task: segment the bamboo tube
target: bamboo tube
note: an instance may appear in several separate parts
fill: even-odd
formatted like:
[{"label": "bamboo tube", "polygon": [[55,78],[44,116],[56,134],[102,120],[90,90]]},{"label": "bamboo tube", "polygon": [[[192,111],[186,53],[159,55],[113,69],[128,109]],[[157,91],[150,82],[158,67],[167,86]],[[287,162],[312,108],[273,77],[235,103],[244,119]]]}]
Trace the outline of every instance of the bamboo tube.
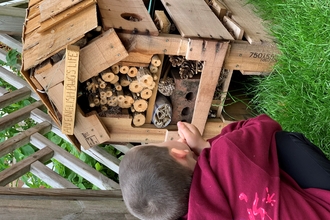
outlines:
[{"label": "bamboo tube", "polygon": [[119,103],[123,102],[125,97],[124,98],[124,94],[122,90],[118,91],[117,92],[117,99]]},{"label": "bamboo tube", "polygon": [[151,64],[157,67],[159,67],[161,64],[161,60],[158,55],[154,55],[151,59]]},{"label": "bamboo tube", "polygon": [[107,97],[111,97],[113,94],[112,90],[110,86],[108,86],[105,88],[106,96]]},{"label": "bamboo tube", "polygon": [[130,67],[127,73],[128,76],[132,77],[136,77],[138,72],[138,69],[135,67]]},{"label": "bamboo tube", "polygon": [[133,118],[132,122],[134,125],[138,127],[139,126],[143,126],[141,125],[145,124],[146,118],[144,114],[142,113],[135,113],[133,114]]},{"label": "bamboo tube", "polygon": [[129,86],[130,82],[128,79],[127,75],[121,75],[120,78],[120,85],[123,87]]},{"label": "bamboo tube", "polygon": [[92,108],[95,107],[94,98],[93,100],[93,95],[91,94],[89,94],[88,97],[89,106]]},{"label": "bamboo tube", "polygon": [[108,101],[106,97],[102,97],[100,100],[100,104],[102,105],[106,105]]},{"label": "bamboo tube", "polygon": [[102,79],[107,82],[110,82],[114,79],[115,75],[113,72],[101,72],[100,74]]},{"label": "bamboo tube", "polygon": [[154,81],[150,86],[147,86],[148,89],[153,90],[155,88],[156,84]]},{"label": "bamboo tube", "polygon": [[138,72],[137,77],[138,81],[142,84],[143,87],[146,87],[152,84],[153,80],[153,77],[150,71],[148,70],[150,69],[144,68],[140,68]]},{"label": "bamboo tube", "polygon": [[100,109],[101,107],[101,111],[107,111],[108,109],[109,108],[105,105],[101,105]]},{"label": "bamboo tube", "polygon": [[115,89],[118,91],[122,91],[122,87],[117,81],[114,85]]},{"label": "bamboo tube", "polygon": [[117,96],[113,96],[109,98],[108,99],[108,105],[110,106],[114,106],[112,107],[118,106],[118,101]]},{"label": "bamboo tube", "polygon": [[155,66],[151,64],[150,63],[149,68],[150,72],[154,74],[158,72],[158,67]]},{"label": "bamboo tube", "polygon": [[119,65],[115,64],[116,65],[113,65],[110,67],[112,71],[114,74],[118,74],[120,72],[120,68]]},{"label": "bamboo tube", "polygon": [[119,70],[119,72],[123,74],[127,74],[129,70],[129,67],[127,66],[121,66]]},{"label": "bamboo tube", "polygon": [[119,80],[119,76],[117,75],[115,75],[114,79],[109,83],[114,84],[118,82]]},{"label": "bamboo tube", "polygon": [[106,97],[106,90],[101,88],[99,88],[99,93],[101,98],[104,97]]},{"label": "bamboo tube", "polygon": [[136,111],[137,112],[143,112],[147,110],[148,106],[148,102],[146,100],[142,99],[139,99],[135,100],[133,104],[134,108]]},{"label": "bamboo tube", "polygon": [[132,77],[134,78],[129,78],[130,82],[129,89],[131,92],[137,93],[142,91],[143,87],[137,80],[136,77]]},{"label": "bamboo tube", "polygon": [[106,86],[106,82],[104,81],[99,77],[97,77],[98,85],[98,87],[104,89]]},{"label": "bamboo tube", "polygon": [[145,100],[149,99],[152,95],[152,91],[153,90],[146,88],[142,90],[140,94],[141,98],[145,99]]}]

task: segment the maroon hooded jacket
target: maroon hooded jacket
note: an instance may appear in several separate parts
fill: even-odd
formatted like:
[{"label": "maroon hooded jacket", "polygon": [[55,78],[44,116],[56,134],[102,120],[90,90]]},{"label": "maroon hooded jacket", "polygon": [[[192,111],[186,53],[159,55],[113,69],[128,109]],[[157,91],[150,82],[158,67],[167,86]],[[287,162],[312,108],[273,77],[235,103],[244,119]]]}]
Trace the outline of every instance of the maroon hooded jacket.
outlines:
[{"label": "maroon hooded jacket", "polygon": [[212,148],[204,149],[199,157],[194,173],[190,193],[188,214],[183,218],[187,219],[206,220],[232,219],[237,220],[278,220],[323,220],[330,219],[330,191],[315,188],[305,189],[301,189],[292,178],[279,168],[275,139],[275,133],[281,130],[280,125],[266,115],[262,115],[255,118],[230,124],[223,129],[221,134],[209,140]]}]

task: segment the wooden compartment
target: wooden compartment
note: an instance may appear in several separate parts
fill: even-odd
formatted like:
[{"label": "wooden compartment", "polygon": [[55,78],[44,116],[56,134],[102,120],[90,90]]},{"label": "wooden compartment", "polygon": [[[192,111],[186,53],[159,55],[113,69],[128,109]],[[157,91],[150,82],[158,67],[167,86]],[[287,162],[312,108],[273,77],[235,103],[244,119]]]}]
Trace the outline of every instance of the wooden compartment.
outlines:
[{"label": "wooden compartment", "polygon": [[[206,139],[217,134],[228,122],[221,120],[222,107],[231,78],[231,73],[235,70],[247,74],[268,74],[274,64],[278,52],[272,40],[263,29],[261,20],[254,15],[251,8],[240,1],[198,0],[164,1],[155,12],[155,17],[151,18],[142,0],[126,0],[119,3],[113,2],[92,0],[65,2],[58,0],[37,0],[29,2],[23,33],[23,59],[22,72],[25,78],[39,95],[46,106],[52,118],[61,126],[67,100],[65,84],[66,74],[65,68],[71,63],[63,56],[68,53],[68,45],[75,45],[79,47],[79,65],[76,80],[78,85],[75,89],[78,102],[76,110],[71,113],[71,118],[75,118],[73,133],[67,135],[78,148],[82,146],[86,149],[105,142],[158,142],[178,137],[176,124],[162,128],[158,128],[152,124],[152,117],[160,83],[168,69],[168,58],[173,57],[182,57],[189,63],[202,63],[198,74],[199,82],[197,92],[194,96],[193,112],[189,119],[201,132]],[[221,100],[214,101],[213,97],[219,80],[225,77]],[[110,98],[115,96],[104,97],[107,91],[124,100],[120,107],[113,108]],[[216,119],[208,120],[208,115],[212,102],[219,102]],[[137,83],[131,90],[127,84],[136,80],[144,83],[141,89],[147,89],[143,94]],[[128,77],[128,70],[139,72],[139,76]],[[151,76],[151,81],[141,77],[146,75]],[[132,103],[141,100],[136,106]]]}]

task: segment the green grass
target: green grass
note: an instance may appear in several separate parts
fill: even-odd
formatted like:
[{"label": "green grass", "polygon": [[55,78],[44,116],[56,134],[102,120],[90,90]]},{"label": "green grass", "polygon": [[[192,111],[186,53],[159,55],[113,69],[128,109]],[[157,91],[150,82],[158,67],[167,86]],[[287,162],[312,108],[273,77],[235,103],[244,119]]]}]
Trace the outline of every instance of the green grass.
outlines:
[{"label": "green grass", "polygon": [[269,115],[280,123],[284,130],[300,132],[304,133],[313,143],[320,147],[330,160],[330,21],[330,0],[250,0],[250,2],[258,8],[258,13],[260,17],[269,22],[268,29],[275,38],[281,54],[272,74],[266,77],[256,77],[257,85],[253,85],[253,91],[254,97],[252,101],[259,113],[265,113]]}]

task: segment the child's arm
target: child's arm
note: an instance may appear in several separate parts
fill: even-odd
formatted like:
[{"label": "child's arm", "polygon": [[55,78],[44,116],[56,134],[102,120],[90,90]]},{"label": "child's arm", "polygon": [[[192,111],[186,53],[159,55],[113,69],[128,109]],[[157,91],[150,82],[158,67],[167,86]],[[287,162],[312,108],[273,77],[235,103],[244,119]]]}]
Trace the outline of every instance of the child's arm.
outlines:
[{"label": "child's arm", "polygon": [[177,124],[178,128],[178,132],[181,139],[183,139],[196,155],[199,156],[201,152],[204,148],[208,148],[210,147],[210,143],[209,142],[204,140],[201,135],[198,129],[193,125],[188,123],[182,122],[178,122]]}]

